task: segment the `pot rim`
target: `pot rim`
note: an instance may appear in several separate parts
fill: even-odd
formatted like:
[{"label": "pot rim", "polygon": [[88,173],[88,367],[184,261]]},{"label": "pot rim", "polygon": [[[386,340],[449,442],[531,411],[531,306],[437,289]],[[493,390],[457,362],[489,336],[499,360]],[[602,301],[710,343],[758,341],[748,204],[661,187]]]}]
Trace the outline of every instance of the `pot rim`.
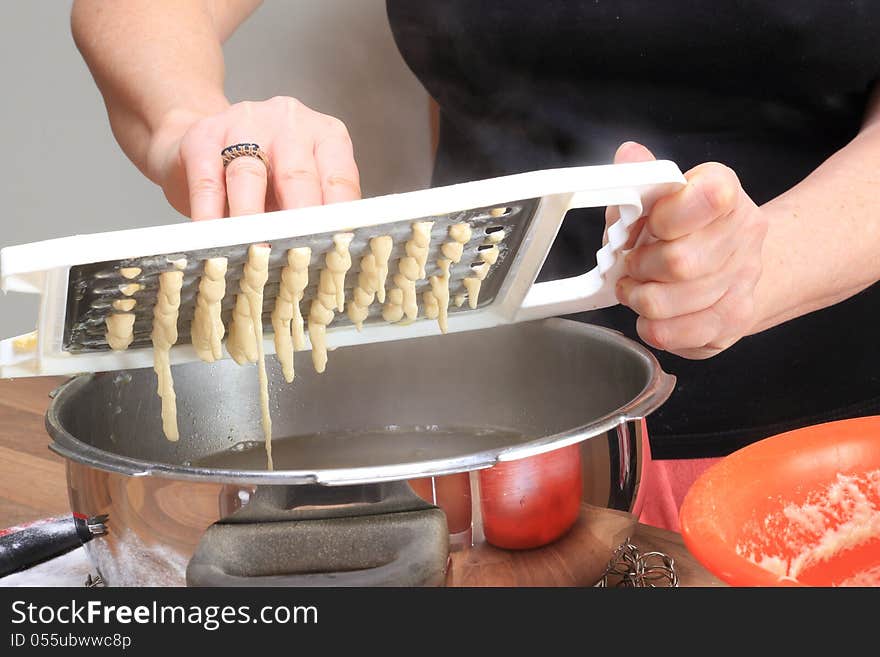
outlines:
[{"label": "pot rim", "polygon": [[179,480],[259,485],[263,484],[292,485],[306,484],[349,485],[421,478],[487,469],[498,463],[534,456],[578,443],[611,430],[629,421],[643,418],[666,401],[675,387],[676,377],[663,371],[657,359],[646,347],[614,330],[568,319],[552,318],[541,321],[547,324],[557,324],[592,334],[633,352],[646,363],[651,375],[643,389],[630,402],[589,423],[509,447],[501,447],[453,458],[436,459],[392,465],[314,470],[233,470],[152,462],[123,456],[94,447],[78,439],[63,428],[59,416],[67,397],[92,380],[94,373],[80,374],[59,386],[54,392],[45,416],[45,426],[53,442],[48,446],[52,451],[69,460],[98,469],[134,477],[155,476]]}]

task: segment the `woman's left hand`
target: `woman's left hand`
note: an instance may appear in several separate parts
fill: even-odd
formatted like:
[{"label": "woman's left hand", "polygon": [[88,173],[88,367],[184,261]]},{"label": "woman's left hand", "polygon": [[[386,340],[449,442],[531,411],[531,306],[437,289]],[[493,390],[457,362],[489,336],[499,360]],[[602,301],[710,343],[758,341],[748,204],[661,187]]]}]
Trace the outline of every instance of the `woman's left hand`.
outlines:
[{"label": "woman's left hand", "polygon": [[[646,343],[688,359],[703,359],[716,355],[749,333],[755,322],[755,289],[762,272],[762,248],[767,229],[767,218],[742,188],[735,172],[722,164],[711,162],[698,165],[686,173],[687,185],[675,193],[658,199],[650,211],[633,230],[633,235],[645,230],[649,239],[630,251],[625,260],[625,272],[616,289],[618,300],[638,313],[637,332]],[[648,149],[634,142],[625,142],[616,152],[615,163],[647,161],[655,159]],[[613,221],[614,215],[610,210],[606,220]]]}]

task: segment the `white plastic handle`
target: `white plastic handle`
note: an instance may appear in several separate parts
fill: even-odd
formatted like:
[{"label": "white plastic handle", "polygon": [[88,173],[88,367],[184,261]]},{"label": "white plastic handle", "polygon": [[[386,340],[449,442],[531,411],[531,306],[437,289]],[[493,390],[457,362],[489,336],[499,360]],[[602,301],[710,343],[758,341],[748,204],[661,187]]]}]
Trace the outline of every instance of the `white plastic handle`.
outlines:
[{"label": "white plastic handle", "polygon": [[643,214],[643,200],[636,190],[620,190],[615,193],[604,192],[599,203],[596,193],[574,194],[568,209],[606,205],[617,205],[620,212],[620,218],[608,228],[606,244],[596,252],[597,266],[583,275],[534,284],[526,295],[516,319],[521,321],[582,312],[612,306],[618,303],[615,292],[616,285],[622,274],[623,258],[627,252],[623,248],[629,239],[630,229]]},{"label": "white plastic handle", "polygon": [[11,378],[17,376],[33,376],[37,370],[37,363],[38,343],[36,331],[11,338],[0,340],[0,378]]}]

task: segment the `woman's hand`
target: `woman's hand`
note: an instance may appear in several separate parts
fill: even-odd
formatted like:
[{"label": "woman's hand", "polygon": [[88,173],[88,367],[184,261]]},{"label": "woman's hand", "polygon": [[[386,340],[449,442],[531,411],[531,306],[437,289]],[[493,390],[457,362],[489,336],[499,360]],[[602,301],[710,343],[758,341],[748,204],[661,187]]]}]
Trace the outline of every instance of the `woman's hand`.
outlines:
[{"label": "woman's hand", "polygon": [[[339,119],[313,111],[294,98],[276,97],[265,101],[237,103],[214,115],[206,116],[177,111],[167,118],[151,140],[147,156],[147,175],[161,186],[169,202],[180,212],[196,220],[261,213],[267,211],[354,200],[360,197],[359,176],[348,131]],[[270,170],[257,158],[245,156],[236,158],[224,169],[221,157],[222,148],[237,143],[257,143],[268,156]]]},{"label": "woman's hand", "polygon": [[[632,229],[633,236],[644,230],[648,233],[626,257],[624,274],[617,286],[617,299],[638,313],[637,332],[646,343],[689,359],[708,358],[722,351],[750,332],[755,322],[755,289],[762,272],[762,247],[768,226],[767,218],[743,190],[735,173],[720,163],[704,163],[686,172],[687,185],[679,191],[659,199],[648,214]],[[645,147],[628,141],[615,154],[615,163],[646,161],[656,159]],[[616,219],[610,210],[606,217],[609,222]]]}]

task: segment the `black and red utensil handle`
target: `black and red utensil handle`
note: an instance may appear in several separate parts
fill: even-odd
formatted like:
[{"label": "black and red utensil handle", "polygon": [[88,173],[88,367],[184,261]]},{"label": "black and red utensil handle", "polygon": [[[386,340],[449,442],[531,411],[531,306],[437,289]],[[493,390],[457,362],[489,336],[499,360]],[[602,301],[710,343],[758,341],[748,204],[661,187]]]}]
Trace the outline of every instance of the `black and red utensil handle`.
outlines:
[{"label": "black and red utensil handle", "polygon": [[64,516],[52,517],[0,530],[0,577],[29,568],[43,562],[71,551],[93,538],[96,532],[90,519],[78,514]]}]

